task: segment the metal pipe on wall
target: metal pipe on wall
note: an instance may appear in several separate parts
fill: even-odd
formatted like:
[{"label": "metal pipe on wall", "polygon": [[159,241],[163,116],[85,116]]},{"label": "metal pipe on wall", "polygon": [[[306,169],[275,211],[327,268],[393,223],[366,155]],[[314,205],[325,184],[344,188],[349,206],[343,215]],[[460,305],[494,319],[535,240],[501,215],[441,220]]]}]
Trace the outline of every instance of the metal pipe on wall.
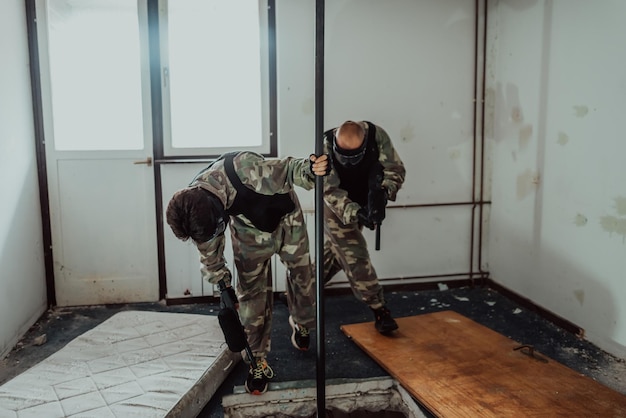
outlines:
[{"label": "metal pipe on wall", "polygon": [[472,203],[470,227],[470,244],[469,267],[469,275],[471,284],[473,285],[474,263],[475,222],[476,202],[476,166],[477,146],[476,142],[477,130],[477,113],[478,99],[477,95],[478,59],[478,39],[479,17],[479,0],[475,0],[475,5],[474,28],[475,33],[474,40],[474,77],[473,96],[474,100],[473,113],[473,122],[472,165],[472,175],[471,198]]},{"label": "metal pipe on wall", "polygon": [[[474,285],[474,253],[477,257],[477,272],[482,285],[489,274],[482,269],[483,212],[485,204],[492,203],[484,201],[484,182],[485,110],[486,53],[487,33],[487,0],[475,0],[474,75],[474,92],[473,137],[472,170],[471,228],[470,237],[469,275],[471,284]],[[482,44],[480,37],[481,4],[484,10],[482,14],[484,21],[482,27]],[[482,69],[479,64],[479,54],[482,54]],[[481,81],[480,97],[478,85],[480,77]],[[479,117],[478,112],[480,108],[480,124],[478,123]],[[478,209],[478,219],[476,219],[476,209]],[[477,240],[475,237],[477,229]]]},{"label": "metal pipe on wall", "polygon": [[478,241],[479,245],[478,258],[478,269],[483,279],[488,277],[489,273],[484,271],[482,267],[482,250],[483,230],[482,225],[483,221],[484,197],[484,187],[485,179],[484,175],[485,159],[485,106],[486,84],[487,40],[488,16],[488,0],[483,1],[484,9],[483,16],[484,20],[483,29],[482,49],[483,59],[482,81],[481,122],[481,131],[480,138],[481,142],[480,165],[480,181],[479,185],[480,193],[479,199],[481,203],[479,210],[479,234]]},{"label": "metal pipe on wall", "polygon": [[39,63],[39,57],[36,4],[34,0],[26,0],[25,6],[30,66],[29,67],[30,73],[32,104],[34,121],[35,145],[39,191],[43,240],[43,249],[46,283],[47,307],[56,306],[56,298],[54,276],[52,238],[48,189],[44,123],[43,118],[43,110],[41,87],[41,77]]}]

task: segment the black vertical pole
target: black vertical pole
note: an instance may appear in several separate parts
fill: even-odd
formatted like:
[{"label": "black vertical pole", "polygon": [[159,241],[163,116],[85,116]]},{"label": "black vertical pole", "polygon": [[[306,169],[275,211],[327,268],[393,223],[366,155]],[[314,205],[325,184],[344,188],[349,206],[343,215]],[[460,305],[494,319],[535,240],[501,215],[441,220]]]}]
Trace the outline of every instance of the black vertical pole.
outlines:
[{"label": "black vertical pole", "polygon": [[43,239],[43,250],[48,308],[57,304],[56,299],[51,225],[50,218],[50,209],[48,189],[46,153],[45,148],[45,139],[40,69],[38,41],[36,4],[34,0],[26,0],[25,5],[30,66],[31,93],[34,123],[35,145],[39,192]]},{"label": "black vertical pole", "polygon": [[[316,248],[315,255],[317,310],[317,327],[316,331],[317,349],[317,418],[325,417],[325,347],[324,305],[323,290],[324,286],[323,275],[324,270],[323,259],[324,239],[323,235],[324,219],[324,206],[323,198],[324,178],[320,176],[316,178],[315,197],[315,238]],[[320,156],[323,152],[324,110],[324,8],[324,0],[316,0],[315,56],[315,154]]]}]

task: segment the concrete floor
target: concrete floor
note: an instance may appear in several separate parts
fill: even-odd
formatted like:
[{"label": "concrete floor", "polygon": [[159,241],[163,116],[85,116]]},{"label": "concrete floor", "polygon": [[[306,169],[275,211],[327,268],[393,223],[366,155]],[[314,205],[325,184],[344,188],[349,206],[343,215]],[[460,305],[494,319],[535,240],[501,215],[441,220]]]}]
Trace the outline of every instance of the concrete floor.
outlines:
[{"label": "concrete floor", "polygon": [[[388,306],[396,317],[409,316],[445,310],[453,310],[520,343],[533,345],[537,351],[626,395],[626,362],[607,354],[590,343],[566,331],[490,289],[478,287],[460,287],[447,289],[387,291]],[[0,361],[0,385],[23,372],[62,348],[70,341],[121,311],[140,310],[216,315],[218,310],[217,304],[166,306],[160,303],[100,306],[51,309],[33,326],[8,356]],[[325,296],[326,336],[325,344],[326,360],[325,374],[327,379],[363,379],[388,377],[387,373],[363,352],[339,330],[342,324],[374,321],[371,311],[350,294]],[[291,331],[287,320],[288,313],[285,305],[278,300],[275,302],[271,352],[267,360],[275,372],[275,383],[315,380],[317,359],[315,336],[313,332],[312,349],[305,353],[294,350],[289,340]],[[245,363],[239,362],[198,416],[208,418],[223,417],[222,398],[241,390],[247,371]],[[43,334],[47,341],[40,345]]]}]

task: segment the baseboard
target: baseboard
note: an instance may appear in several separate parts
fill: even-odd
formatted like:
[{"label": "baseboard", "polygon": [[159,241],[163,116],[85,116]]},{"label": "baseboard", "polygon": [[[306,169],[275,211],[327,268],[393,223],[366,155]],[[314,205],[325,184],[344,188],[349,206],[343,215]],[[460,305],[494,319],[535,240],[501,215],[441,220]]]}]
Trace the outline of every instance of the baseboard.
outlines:
[{"label": "baseboard", "polygon": [[575,335],[580,338],[584,338],[584,329],[571,322],[536,304],[528,298],[524,297],[505,287],[495,282],[488,277],[485,281],[485,286],[497,292],[525,308],[536,313],[543,318],[551,322],[557,326]]}]

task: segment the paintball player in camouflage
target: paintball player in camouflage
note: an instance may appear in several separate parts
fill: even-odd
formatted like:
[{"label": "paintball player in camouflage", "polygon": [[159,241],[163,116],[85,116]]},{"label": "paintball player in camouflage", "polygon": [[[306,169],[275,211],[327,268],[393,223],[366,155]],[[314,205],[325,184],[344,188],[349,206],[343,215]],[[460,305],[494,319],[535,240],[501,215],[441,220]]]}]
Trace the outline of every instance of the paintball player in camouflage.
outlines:
[{"label": "paintball player in camouflage", "polygon": [[365,239],[362,234],[363,226],[373,229],[379,227],[384,218],[387,200],[395,201],[396,195],[405,179],[405,168],[388,135],[382,128],[366,121],[360,122],[346,121],[340,127],[324,132],[324,152],[330,154],[332,170],[325,182],[324,193],[324,216],[326,220],[324,227],[324,277],[325,283],[329,282],[335,274],[342,270],[345,272],[355,296],[371,308],[375,317],[375,329],[384,334],[396,330],[398,326],[385,304],[383,290],[371,261]]},{"label": "paintball player in camouflage", "polygon": [[[312,154],[309,159],[284,158],[280,159],[267,159],[253,152],[226,153],[199,173],[187,188],[177,191],[171,199],[166,210],[166,219],[176,237],[184,241],[191,238],[199,250],[203,274],[210,283],[217,284],[222,281],[230,295],[238,303],[239,313],[249,346],[254,356],[245,385],[247,392],[258,395],[266,391],[273,372],[266,360],[266,355],[270,350],[270,340],[273,302],[270,272],[271,257],[277,253],[287,270],[287,295],[292,331],[291,341],[295,348],[305,351],[309,346],[309,329],[315,326],[315,284],[309,251],[309,243],[303,213],[293,186],[297,185],[308,190],[315,186],[315,176],[328,174],[328,156],[324,155],[317,158]],[[225,242],[224,229],[229,222],[237,274],[236,295],[231,286],[231,274],[223,254]]]}]

